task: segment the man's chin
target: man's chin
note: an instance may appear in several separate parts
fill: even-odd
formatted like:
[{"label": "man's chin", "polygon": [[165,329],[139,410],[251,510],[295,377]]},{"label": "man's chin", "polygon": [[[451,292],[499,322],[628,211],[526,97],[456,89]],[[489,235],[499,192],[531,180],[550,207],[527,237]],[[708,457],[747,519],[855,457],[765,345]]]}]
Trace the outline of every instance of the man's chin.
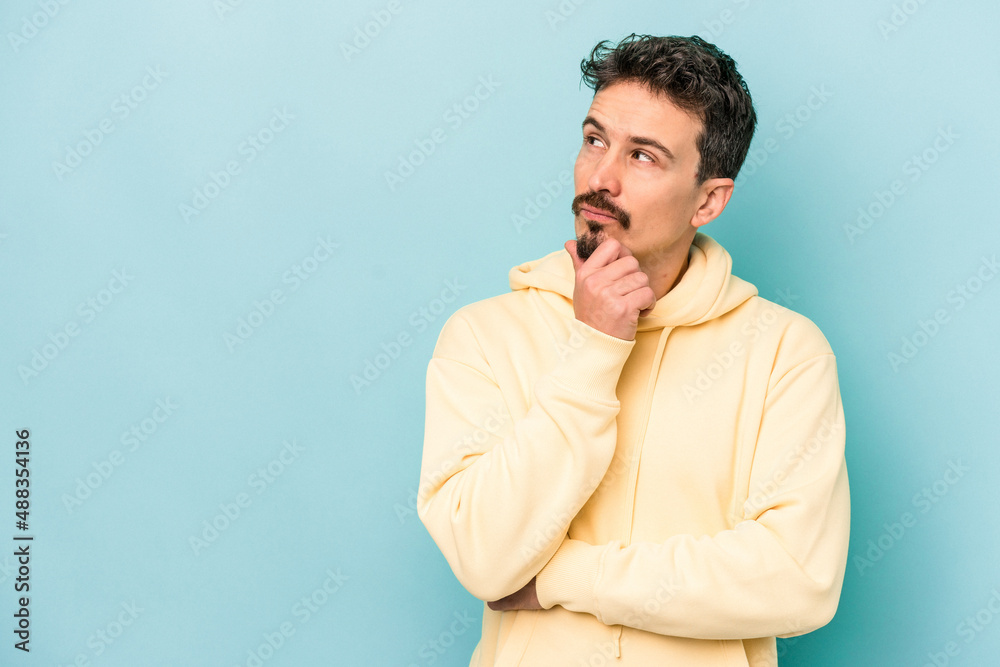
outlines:
[{"label": "man's chin", "polygon": [[600,244],[607,236],[602,232],[596,233],[588,231],[577,237],[577,254],[581,259],[585,261],[590,257]]}]

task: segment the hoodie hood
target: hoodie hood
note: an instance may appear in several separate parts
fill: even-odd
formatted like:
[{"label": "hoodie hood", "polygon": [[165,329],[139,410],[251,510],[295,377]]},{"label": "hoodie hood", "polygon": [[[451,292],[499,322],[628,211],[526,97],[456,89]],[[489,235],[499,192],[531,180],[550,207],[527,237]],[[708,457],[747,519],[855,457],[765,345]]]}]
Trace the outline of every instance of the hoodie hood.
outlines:
[{"label": "hoodie hood", "polygon": [[[715,240],[699,231],[693,239],[689,252],[689,265],[678,284],[657,301],[652,311],[645,317],[639,317],[637,331],[645,331],[680,326],[691,326],[716,318],[735,308],[758,293],[754,285],[731,274],[732,260],[728,252]],[[509,276],[511,290],[517,290],[534,288],[541,291],[555,293],[571,304],[575,283],[575,272],[571,258],[565,249],[559,249],[539,259],[524,263],[511,269]]]}]

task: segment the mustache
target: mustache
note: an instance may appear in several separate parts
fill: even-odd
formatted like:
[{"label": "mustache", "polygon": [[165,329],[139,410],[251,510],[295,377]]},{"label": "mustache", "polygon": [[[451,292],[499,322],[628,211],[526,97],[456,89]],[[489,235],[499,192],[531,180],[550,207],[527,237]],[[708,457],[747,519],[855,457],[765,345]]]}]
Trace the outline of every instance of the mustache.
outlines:
[{"label": "mustache", "polygon": [[630,225],[630,216],[627,211],[619,207],[604,194],[599,192],[589,191],[589,192],[576,196],[572,202],[571,208],[574,215],[578,215],[583,205],[604,211],[616,218],[616,219],[624,230],[628,230]]}]

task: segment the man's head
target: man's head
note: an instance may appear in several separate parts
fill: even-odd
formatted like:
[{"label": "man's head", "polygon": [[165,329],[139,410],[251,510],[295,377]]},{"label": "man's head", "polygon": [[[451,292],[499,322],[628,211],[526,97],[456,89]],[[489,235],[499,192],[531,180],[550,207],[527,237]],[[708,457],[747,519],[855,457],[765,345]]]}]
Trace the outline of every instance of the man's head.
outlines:
[{"label": "man's head", "polygon": [[[583,125],[584,142],[575,164],[575,196],[573,203],[578,239],[577,253],[585,259],[607,235],[617,238],[632,251],[641,262],[686,254],[696,229],[719,215],[732,195],[733,183],[746,156],[757,122],[749,91],[731,58],[700,38],[637,36],[633,34],[614,46],[602,41],[581,64],[583,79],[596,93]],[[582,212],[590,208],[613,213],[611,218]]]}]

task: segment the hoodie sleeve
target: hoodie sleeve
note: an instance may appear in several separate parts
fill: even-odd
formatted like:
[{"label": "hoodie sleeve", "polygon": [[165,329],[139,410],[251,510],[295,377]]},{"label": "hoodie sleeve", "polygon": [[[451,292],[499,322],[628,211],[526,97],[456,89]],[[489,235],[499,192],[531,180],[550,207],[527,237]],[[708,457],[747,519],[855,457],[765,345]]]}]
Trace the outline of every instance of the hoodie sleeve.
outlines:
[{"label": "hoodie sleeve", "polygon": [[569,610],[590,613],[609,626],[620,624],[661,634],[702,639],[725,639],[799,635],[828,624],[837,608],[847,560],[850,514],[848,479],[844,455],[845,436],[844,417],[833,353],[808,358],[787,371],[768,391],[750,472],[749,493],[739,524],[713,535],[676,535],[661,543],[606,544],[597,546],[566,538],[536,579],[538,599],[545,609],[558,604]]},{"label": "hoodie sleeve", "polygon": [[618,339],[574,320],[576,330],[562,346],[561,361],[535,382],[527,412],[514,418],[473,330],[460,311],[446,321],[427,371],[425,438],[417,503],[418,515],[461,583],[473,596],[490,602],[520,590],[549,560],[562,541],[570,523],[602,479],[613,457],[617,436],[616,420],[620,405],[616,396],[617,380],[635,342]]}]

